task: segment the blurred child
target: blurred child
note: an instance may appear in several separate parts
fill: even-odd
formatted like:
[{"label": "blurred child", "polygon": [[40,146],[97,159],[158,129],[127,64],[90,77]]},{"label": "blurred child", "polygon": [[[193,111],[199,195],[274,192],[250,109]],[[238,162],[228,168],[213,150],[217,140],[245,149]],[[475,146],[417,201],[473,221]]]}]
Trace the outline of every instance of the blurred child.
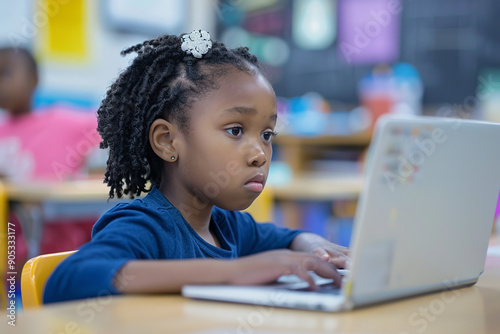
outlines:
[{"label": "blurred child", "polygon": [[34,180],[61,181],[77,177],[81,174],[87,157],[99,142],[100,138],[96,130],[97,120],[94,113],[80,112],[71,111],[64,108],[50,108],[33,112],[32,103],[33,94],[38,82],[37,64],[32,56],[27,50],[19,48],[0,48],[0,106],[7,114],[0,122],[0,174],[11,181],[20,182]]},{"label": "blurred child", "polygon": [[[97,132],[97,119],[95,113],[70,111],[66,108],[53,107],[43,110],[34,111],[32,105],[33,95],[38,83],[38,70],[36,61],[27,49],[19,48],[5,47],[0,49],[0,107],[5,112],[0,121],[0,177],[15,183],[27,183],[35,181],[57,182],[82,176],[87,157],[101,140]],[[46,222],[43,231],[44,235],[41,241],[41,253],[75,249],[90,239],[90,232],[93,221],[89,221],[88,217],[78,221]],[[22,237],[18,234],[16,246],[17,263],[23,263],[27,256],[27,247]],[[16,232],[22,232],[16,215],[11,215],[9,221],[17,225]]]},{"label": "blurred child", "polygon": [[44,303],[99,296],[103,294],[179,292],[184,284],[260,284],[270,282],[285,274],[296,274],[315,288],[315,284],[307,270],[313,270],[323,277],[333,278],[339,285],[341,279],[335,267],[344,267],[347,257],[347,249],[331,243],[318,235],[256,222],[250,215],[239,211],[248,207],[263,190],[268,174],[277,115],[275,93],[260,69],[256,57],[248,52],[248,48],[229,49],[222,43],[210,40],[208,32],[195,31],[181,37],[166,35],[126,49],[121,54],[136,52],[138,56],[109,89],[98,112],[98,129],[103,140],[101,147],[110,149],[105,180],[110,188],[110,197],[135,196],[148,191],[147,196],[129,203],[119,204],[102,216],[93,228],[93,239],[59,265],[47,282],[44,294]]}]

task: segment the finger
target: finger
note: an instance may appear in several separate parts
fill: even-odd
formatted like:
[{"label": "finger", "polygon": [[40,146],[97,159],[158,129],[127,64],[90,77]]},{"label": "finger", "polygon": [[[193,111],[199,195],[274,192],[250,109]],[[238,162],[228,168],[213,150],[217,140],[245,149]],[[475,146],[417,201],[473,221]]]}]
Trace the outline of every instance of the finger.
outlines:
[{"label": "finger", "polygon": [[309,284],[309,289],[312,290],[316,290],[317,286],[313,279],[309,274],[307,269],[303,266],[297,263],[298,264],[293,265],[292,268],[292,272],[300,278],[305,281]]},{"label": "finger", "polygon": [[343,247],[344,246],[333,245],[333,247],[327,247],[326,250],[330,252],[330,253],[344,255],[344,256],[348,256],[349,254],[349,248]]},{"label": "finger", "polygon": [[342,282],[342,276],[337,271],[335,266],[329,262],[317,261],[317,263],[315,267],[311,268],[310,269],[320,276],[326,278],[331,278],[334,280],[334,284],[338,287],[340,287]]},{"label": "finger", "polygon": [[336,266],[337,268],[341,268],[343,269],[347,268],[349,261],[350,263],[350,258],[346,256],[342,255],[342,256],[331,257],[329,262]]},{"label": "finger", "polygon": [[319,248],[315,250],[314,249],[313,254],[314,254],[321,258],[323,260],[328,261],[330,260],[330,256],[323,248]]},{"label": "finger", "polygon": [[341,246],[337,246],[339,247],[338,250],[340,252],[344,255],[348,256],[349,254],[349,248]]}]

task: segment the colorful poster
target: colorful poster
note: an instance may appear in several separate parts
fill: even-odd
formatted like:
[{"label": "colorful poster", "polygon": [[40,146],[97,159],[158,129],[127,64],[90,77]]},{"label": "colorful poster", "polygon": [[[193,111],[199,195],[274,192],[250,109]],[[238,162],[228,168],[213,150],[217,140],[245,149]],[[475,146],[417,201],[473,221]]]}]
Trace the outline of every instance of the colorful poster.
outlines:
[{"label": "colorful poster", "polygon": [[46,30],[41,35],[41,49],[43,58],[51,59],[80,60],[87,58],[88,52],[87,40],[88,36],[87,5],[87,0],[39,0],[38,12],[33,17],[40,17],[40,27],[45,26],[41,23],[46,19]]}]

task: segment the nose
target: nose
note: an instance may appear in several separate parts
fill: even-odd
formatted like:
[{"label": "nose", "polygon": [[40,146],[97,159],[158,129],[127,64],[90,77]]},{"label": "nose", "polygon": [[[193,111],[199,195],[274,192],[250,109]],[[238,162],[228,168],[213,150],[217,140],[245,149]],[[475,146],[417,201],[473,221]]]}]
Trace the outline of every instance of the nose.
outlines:
[{"label": "nose", "polygon": [[247,165],[250,166],[260,167],[264,165],[268,160],[268,158],[261,144],[253,144],[251,148],[248,155],[247,161]]}]

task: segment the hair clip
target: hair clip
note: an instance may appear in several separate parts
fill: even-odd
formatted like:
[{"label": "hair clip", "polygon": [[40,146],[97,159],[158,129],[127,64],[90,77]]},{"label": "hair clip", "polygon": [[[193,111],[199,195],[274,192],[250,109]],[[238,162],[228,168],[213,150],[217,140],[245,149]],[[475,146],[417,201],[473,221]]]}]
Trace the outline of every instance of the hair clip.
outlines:
[{"label": "hair clip", "polygon": [[202,58],[202,55],[206,54],[210,50],[212,46],[212,42],[210,39],[210,35],[208,32],[201,30],[195,30],[188,34],[182,36],[183,41],[181,45],[182,50],[188,54],[192,54],[195,58]]}]

